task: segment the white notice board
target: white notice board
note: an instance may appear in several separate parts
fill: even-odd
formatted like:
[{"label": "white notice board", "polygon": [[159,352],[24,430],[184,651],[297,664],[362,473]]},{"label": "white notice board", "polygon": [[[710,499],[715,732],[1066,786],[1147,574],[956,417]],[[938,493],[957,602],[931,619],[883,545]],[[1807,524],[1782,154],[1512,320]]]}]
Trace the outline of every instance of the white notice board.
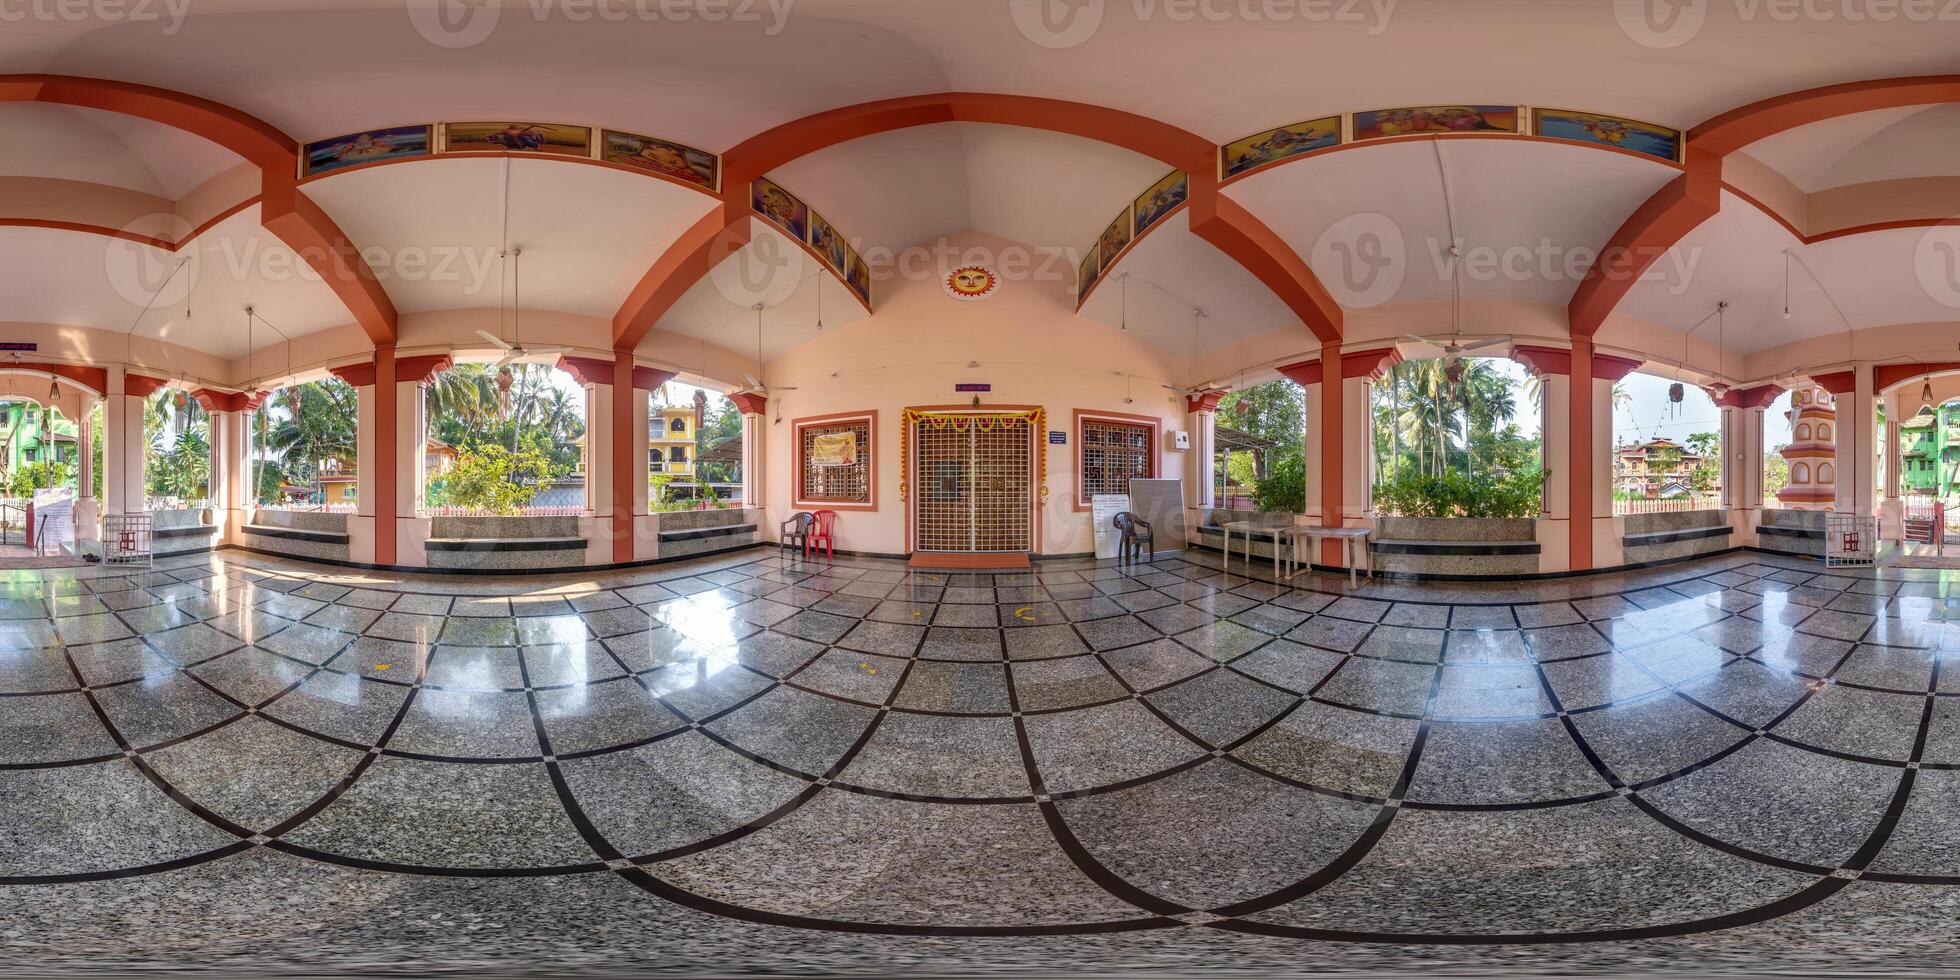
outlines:
[{"label": "white notice board", "polygon": [[1099,558],[1118,558],[1121,537],[1114,527],[1112,521],[1117,514],[1131,509],[1129,495],[1106,494],[1091,496],[1095,555]]}]

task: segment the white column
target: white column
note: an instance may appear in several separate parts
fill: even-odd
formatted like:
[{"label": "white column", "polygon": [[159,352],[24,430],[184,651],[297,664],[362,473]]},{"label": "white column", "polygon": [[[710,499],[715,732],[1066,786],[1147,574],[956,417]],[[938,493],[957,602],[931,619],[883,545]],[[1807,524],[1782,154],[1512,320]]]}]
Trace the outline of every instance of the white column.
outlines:
[{"label": "white column", "polygon": [[1319,523],[1323,505],[1322,480],[1322,458],[1328,450],[1321,435],[1320,416],[1325,383],[1303,385],[1305,410],[1304,457],[1305,498],[1302,514],[1313,524]]},{"label": "white column", "polygon": [[1544,408],[1541,448],[1545,478],[1543,512],[1537,536],[1541,546],[1540,571],[1564,571],[1570,568],[1570,536],[1573,532],[1569,468],[1572,458],[1570,413],[1572,384],[1569,374],[1544,373],[1539,378]]},{"label": "white column", "polygon": [[1189,439],[1184,468],[1187,485],[1187,505],[1195,510],[1215,507],[1215,411],[1203,407],[1188,411],[1186,422]]},{"label": "white column", "polygon": [[375,514],[376,472],[378,465],[376,451],[376,401],[377,391],[374,385],[357,386],[356,470],[357,474],[356,487],[357,515],[372,520]]},{"label": "white column", "polygon": [[1904,504],[1901,498],[1902,474],[1902,441],[1900,428],[1903,405],[1899,390],[1884,396],[1886,428],[1883,446],[1883,493],[1878,505],[1881,538],[1903,539]]},{"label": "white column", "polygon": [[1724,510],[1735,509],[1743,498],[1741,488],[1742,474],[1739,467],[1734,463],[1743,448],[1742,421],[1744,414],[1740,408],[1724,406],[1719,409],[1719,455],[1715,461],[1720,468],[1720,505]]},{"label": "white column", "polygon": [[1342,444],[1338,449],[1343,460],[1341,522],[1345,526],[1365,526],[1367,512],[1370,504],[1373,451],[1369,391],[1371,382],[1365,377],[1343,379],[1340,386],[1342,405]]},{"label": "white column", "polygon": [[[426,497],[427,477],[425,466],[428,422],[425,409],[426,381],[399,382],[395,384],[397,429],[395,494],[397,524],[407,523],[416,518]],[[421,541],[413,541],[413,549],[400,536],[400,529],[377,528],[376,534],[398,534],[397,564],[425,563],[425,558],[410,562],[410,557],[423,555]]]},{"label": "white column", "polygon": [[93,453],[94,439],[99,438],[92,421],[94,406],[100,403],[100,399],[84,394],[80,398],[80,417],[77,421],[78,440],[77,481],[77,498],[74,506],[73,521],[74,536],[78,553],[99,553],[99,549],[91,549],[88,544],[99,541],[99,524],[100,506],[94,491],[94,472]]},{"label": "white column", "polygon": [[1762,484],[1766,407],[1752,407],[1742,415],[1740,453],[1731,455],[1740,471],[1737,484],[1740,509],[1759,512],[1763,507],[1763,491]]},{"label": "white column", "polygon": [[1884,398],[1887,418],[1884,454],[1884,497],[1895,500],[1901,496],[1902,476],[1902,442],[1900,426],[1905,418],[1903,400],[1897,390]]},{"label": "white column", "polygon": [[[592,565],[613,563],[613,519],[614,498],[612,482],[613,388],[611,384],[588,383],[584,386],[586,410],[586,492],[587,562]],[[630,533],[630,529],[621,528],[615,533]]]},{"label": "white column", "polygon": [[1595,376],[1592,382],[1591,470],[1592,524],[1590,528],[1573,528],[1572,533],[1592,533],[1592,568],[1606,568],[1624,564],[1623,520],[1615,516],[1612,496],[1614,488],[1613,453],[1613,426],[1614,418],[1612,396],[1615,380]]},{"label": "white column", "polygon": [[143,417],[145,407],[143,397],[125,394],[123,371],[113,368],[110,373],[110,390],[105,400],[104,509],[105,514],[141,513],[145,511]]},{"label": "white column", "polygon": [[242,542],[242,528],[249,520],[254,503],[251,467],[250,436],[251,411],[212,412],[212,428],[217,437],[214,443],[213,518],[222,527],[221,540]]},{"label": "white column", "polygon": [[761,413],[743,413],[742,418],[742,498],[744,507],[766,511],[766,471],[767,461],[765,440],[768,429],[767,417]]},{"label": "white column", "polygon": [[1865,363],[1853,366],[1854,384],[1852,392],[1834,397],[1837,412],[1835,433],[1836,451],[1836,507],[1839,511],[1868,515],[1875,513],[1873,496],[1875,455],[1873,449],[1874,420],[1872,365]]}]

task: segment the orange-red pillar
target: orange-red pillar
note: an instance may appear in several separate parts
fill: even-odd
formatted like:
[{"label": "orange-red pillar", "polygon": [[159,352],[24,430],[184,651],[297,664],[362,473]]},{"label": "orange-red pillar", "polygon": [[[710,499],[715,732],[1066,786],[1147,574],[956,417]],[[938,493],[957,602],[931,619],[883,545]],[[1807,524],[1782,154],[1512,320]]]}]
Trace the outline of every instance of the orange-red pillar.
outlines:
[{"label": "orange-red pillar", "polygon": [[374,515],[374,562],[383,565],[396,564],[399,527],[398,489],[400,476],[398,464],[399,428],[399,400],[395,347],[376,347],[374,358],[375,412],[373,501]]}]

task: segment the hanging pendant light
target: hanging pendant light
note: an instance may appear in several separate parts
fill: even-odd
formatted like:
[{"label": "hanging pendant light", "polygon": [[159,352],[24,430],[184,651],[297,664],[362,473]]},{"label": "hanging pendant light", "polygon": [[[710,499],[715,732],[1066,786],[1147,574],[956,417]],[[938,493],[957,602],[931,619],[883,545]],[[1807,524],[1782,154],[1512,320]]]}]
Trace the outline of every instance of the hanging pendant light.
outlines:
[{"label": "hanging pendant light", "polygon": [[1933,392],[1930,383],[1930,374],[1925,379],[1922,386],[1921,399],[1922,403],[1930,404],[1933,400]]}]

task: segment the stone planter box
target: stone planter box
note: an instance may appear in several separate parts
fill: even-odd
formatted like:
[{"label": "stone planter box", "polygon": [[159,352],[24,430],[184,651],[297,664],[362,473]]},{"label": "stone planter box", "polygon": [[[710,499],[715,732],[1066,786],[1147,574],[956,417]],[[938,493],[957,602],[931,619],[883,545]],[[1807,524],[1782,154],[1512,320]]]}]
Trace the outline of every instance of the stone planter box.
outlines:
[{"label": "stone planter box", "polygon": [[1824,553],[1828,511],[1762,510],[1758,529],[1758,547],[1763,550],[1786,554],[1821,557]]},{"label": "stone planter box", "polygon": [[1631,515],[1624,518],[1623,546],[1625,561],[1632,564],[1671,560],[1727,550],[1733,545],[1733,529],[1727,524],[1727,512],[1720,510],[1692,511]]},{"label": "stone planter box", "polygon": [[220,529],[214,524],[209,508],[151,511],[152,525],[153,553],[158,557],[205,552],[213,549],[217,545]]},{"label": "stone planter box", "polygon": [[245,547],[266,552],[305,558],[321,558],[342,561],[349,560],[349,515],[310,511],[256,510],[241,530]]},{"label": "stone planter box", "polygon": [[513,569],[578,567],[586,564],[587,543],[581,531],[579,516],[491,516],[483,517],[432,517],[430,536],[423,544],[430,567],[458,569]]},{"label": "stone planter box", "polygon": [[[762,540],[763,511],[755,508],[730,508],[722,510],[667,512],[654,514],[658,537],[658,557],[663,559],[716,552],[747,546]],[[849,518],[840,517],[840,524]]]},{"label": "stone planter box", "polygon": [[1538,572],[1540,547],[1535,538],[1536,521],[1530,518],[1415,518],[1385,517],[1376,519],[1376,535],[1371,545],[1375,570],[1385,573],[1424,576],[1512,577]]}]

